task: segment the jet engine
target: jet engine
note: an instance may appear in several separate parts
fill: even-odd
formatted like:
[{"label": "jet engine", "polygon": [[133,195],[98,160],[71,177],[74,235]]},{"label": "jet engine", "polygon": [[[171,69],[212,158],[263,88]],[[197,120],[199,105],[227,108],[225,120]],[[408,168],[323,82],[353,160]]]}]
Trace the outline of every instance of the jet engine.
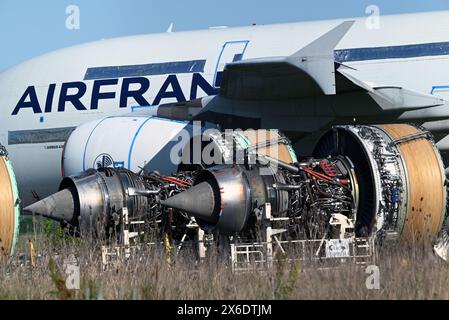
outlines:
[{"label": "jet engine", "polygon": [[64,178],[60,186],[60,191],[26,208],[25,211],[58,221],[70,227],[70,231],[76,234],[89,234],[99,238],[109,238],[119,233],[123,225],[123,216],[121,215],[123,208],[127,208],[127,214],[129,221],[145,221],[147,225],[161,219],[163,211],[160,206],[160,199],[170,197],[175,193],[183,191],[190,186],[190,176],[179,174],[178,178],[161,176],[157,171],[146,175],[139,175],[123,168],[101,168],[98,170],[90,169],[80,174]]},{"label": "jet engine", "polygon": [[0,262],[12,254],[18,237],[19,226],[20,204],[18,191],[14,173],[11,164],[8,159],[8,155],[6,150],[0,143]]},{"label": "jet engine", "polygon": [[161,202],[165,206],[188,213],[194,216],[202,228],[206,230],[216,230],[225,235],[234,235],[244,231],[250,232],[260,224],[262,219],[262,211],[264,204],[270,203],[273,215],[278,218],[283,218],[288,221],[291,228],[289,233],[299,235],[305,238],[315,238],[322,237],[326,231],[326,225],[334,214],[343,214],[350,218],[354,217],[357,196],[356,191],[357,185],[350,163],[345,158],[310,159],[306,162],[293,165],[265,156],[260,156],[256,165],[249,165],[215,166],[199,172],[194,180],[194,185],[187,190]]},{"label": "jet engine", "polygon": [[[315,158],[299,157],[291,154],[289,141],[283,135],[267,136],[262,139],[254,139],[253,132],[234,133],[231,140],[225,138],[225,132],[211,140],[224,163],[180,170],[172,176],[162,176],[157,172],[137,174],[124,169],[110,168],[90,171],[67,178],[62,182],[60,192],[25,209],[31,212],[56,219],[91,230],[100,227],[109,231],[120,227],[120,210],[126,209],[131,220],[154,221],[153,227],[160,229],[163,217],[172,214],[174,227],[183,229],[193,216],[203,230],[228,235],[237,235],[248,240],[257,240],[257,231],[263,220],[262,212],[266,204],[270,204],[272,217],[284,221],[284,228],[288,238],[319,238],[330,236],[333,231],[331,221],[337,217],[344,217],[354,225],[353,235],[361,237],[374,236],[378,238],[414,240],[434,239],[441,230],[446,213],[447,196],[444,170],[440,156],[428,132],[410,125],[401,124],[376,126],[337,126],[322,136],[315,150]],[[266,151],[275,145],[284,151],[274,156]],[[243,147],[243,158],[229,155]],[[104,221],[100,225],[91,221]]]},{"label": "jet engine", "polygon": [[447,195],[445,172],[440,154],[434,144],[431,136],[426,130],[405,124],[366,126],[346,126],[336,127],[324,135],[315,150],[315,156],[324,156],[338,154],[347,157],[352,161],[359,186],[359,204],[357,210],[358,218],[356,228],[360,230],[364,227],[370,233],[380,231],[394,238],[403,238],[407,240],[427,238],[433,238],[439,233],[446,215]]}]

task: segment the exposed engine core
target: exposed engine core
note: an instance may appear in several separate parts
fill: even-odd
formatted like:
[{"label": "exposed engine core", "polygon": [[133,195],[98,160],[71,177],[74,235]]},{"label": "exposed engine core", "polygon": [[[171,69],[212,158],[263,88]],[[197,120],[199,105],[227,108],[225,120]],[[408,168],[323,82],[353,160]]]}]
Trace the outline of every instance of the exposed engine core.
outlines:
[{"label": "exposed engine core", "polygon": [[46,198],[39,202],[30,206],[26,210],[67,224],[76,229],[72,230],[84,234],[92,234],[98,237],[109,237],[119,230],[123,222],[119,213],[125,206],[128,210],[128,214],[131,221],[139,221],[143,220],[150,223],[160,218],[162,212],[159,202],[159,198],[169,198],[174,192],[178,193],[191,186],[189,182],[171,177],[162,177],[157,173],[153,173],[147,176],[135,174],[126,169],[102,168],[98,170],[91,169],[79,175],[65,178],[61,183],[59,192]]},{"label": "exposed engine core", "polygon": [[[89,170],[78,176],[66,178],[62,181],[60,189],[62,190],[60,196],[65,195],[74,199],[68,202],[74,205],[63,208],[57,207],[58,201],[54,201],[54,205],[49,205],[53,210],[52,214],[64,214],[63,221],[67,221],[73,225],[79,225],[81,231],[94,231],[98,233],[105,230],[104,226],[113,227],[113,222],[115,218],[112,213],[119,211],[124,205],[128,208],[132,215],[138,216],[144,214],[145,209],[148,205],[147,198],[138,195],[129,197],[129,189],[136,188],[143,191],[144,185],[142,178],[133,174],[126,170],[114,170],[110,168],[104,168],[99,171]],[[111,232],[107,229],[107,235]]]},{"label": "exposed engine core", "polygon": [[18,196],[18,191],[14,173],[8,159],[8,155],[5,148],[0,143],[0,262],[11,255],[13,253],[15,244],[17,240],[19,228],[20,202]]},{"label": "exposed engine core", "polygon": [[445,185],[445,175],[440,155],[428,133],[413,126],[404,124],[396,125],[368,126],[347,126],[337,127],[323,136],[315,151],[315,156],[323,156],[338,154],[348,157],[353,163],[359,186],[360,194],[360,199],[357,211],[358,216],[356,227],[358,233],[369,232],[381,232],[383,236],[397,238],[401,236],[407,240],[435,237],[441,228],[446,214],[447,191]]},{"label": "exposed engine core", "polygon": [[[224,235],[237,235],[248,240],[257,240],[257,231],[262,219],[262,208],[267,203],[271,204],[272,215],[282,221],[287,237],[313,239],[332,236],[331,220],[344,216],[355,227],[349,231],[362,238],[373,235],[382,238],[409,239],[435,238],[441,228],[446,212],[446,194],[444,172],[439,154],[431,138],[426,132],[409,125],[390,125],[386,126],[348,126],[336,127],[323,136],[315,151],[316,158],[304,158],[299,160],[287,150],[282,157],[284,161],[257,151],[256,144],[265,149],[276,144],[290,146],[282,135],[264,139],[249,140],[251,133],[234,135],[231,144],[217,136],[212,141],[219,147],[220,159],[237,160],[229,154],[243,146],[245,156],[243,164],[224,164],[183,169],[171,177],[160,176],[157,172],[136,174],[124,169],[110,169],[90,170],[80,175],[67,178],[62,182],[60,192],[29,207],[27,211],[64,221],[87,231],[105,230],[108,236],[121,225],[119,211],[126,207],[131,220],[151,221],[154,228],[161,228],[161,222],[168,211],[176,218],[172,222],[175,228],[184,229],[193,216],[201,228],[209,232],[217,231]],[[246,136],[247,144],[237,143]]]},{"label": "exposed engine core", "polygon": [[[262,156],[258,164],[251,166],[216,166],[200,172],[195,179],[195,185],[186,191],[161,202],[166,206],[187,212],[195,217],[202,227],[206,229],[218,229],[222,234],[232,235],[255,227],[261,218],[260,214],[263,205],[269,202],[276,217],[288,218],[292,227],[292,232],[302,232],[304,237],[320,237],[326,230],[326,224],[334,214],[341,213],[349,217],[353,217],[355,212],[355,196],[351,183],[351,171],[341,159],[322,160],[318,161],[313,159],[308,162],[295,166]],[[271,174],[260,174],[262,168],[271,170]],[[325,171],[332,173],[332,177],[326,176]]]}]

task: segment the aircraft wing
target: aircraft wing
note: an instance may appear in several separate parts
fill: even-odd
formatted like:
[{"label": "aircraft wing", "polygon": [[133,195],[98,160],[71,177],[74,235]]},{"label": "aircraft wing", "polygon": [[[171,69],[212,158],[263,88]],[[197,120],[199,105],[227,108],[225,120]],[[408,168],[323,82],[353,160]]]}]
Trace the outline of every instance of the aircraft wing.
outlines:
[{"label": "aircraft wing", "polygon": [[286,132],[312,133],[327,129],[333,125],[356,121],[367,123],[423,122],[447,118],[448,102],[436,96],[421,93],[398,86],[373,86],[358,78],[354,69],[336,60],[334,52],[338,44],[355,22],[347,20],[290,56],[250,59],[227,64],[224,70],[219,95],[206,97],[193,101],[162,105],[154,111],[157,116],[180,120],[196,120],[215,123],[224,128],[277,128]]},{"label": "aircraft wing", "polygon": [[276,101],[289,100],[322,95],[335,95],[341,93],[359,91],[365,92],[384,110],[405,111],[440,106],[445,104],[444,100],[431,95],[426,95],[408,90],[401,87],[372,87],[351,75],[347,71],[348,67],[335,60],[334,49],[354,23],[354,21],[346,21],[341,24],[292,55],[287,57],[273,57],[240,61],[228,64],[224,71],[219,95],[227,99],[245,101]]},{"label": "aircraft wing", "polygon": [[225,68],[221,85],[220,95],[230,99],[256,100],[265,99],[287,99],[304,97],[319,94],[331,95],[336,94],[334,49],[354,23],[354,21],[347,21],[339,25],[327,33],[292,55],[287,57],[277,57],[247,60],[228,64]]}]

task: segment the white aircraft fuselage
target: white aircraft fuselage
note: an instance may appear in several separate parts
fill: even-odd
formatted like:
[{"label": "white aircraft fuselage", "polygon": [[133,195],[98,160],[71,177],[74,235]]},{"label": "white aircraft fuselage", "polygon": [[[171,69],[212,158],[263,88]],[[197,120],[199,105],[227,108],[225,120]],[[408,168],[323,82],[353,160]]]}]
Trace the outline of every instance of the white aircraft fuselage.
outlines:
[{"label": "white aircraft fuselage", "polygon": [[[56,192],[61,178],[61,155],[64,137],[75,127],[87,122],[109,116],[129,113],[132,107],[140,107],[193,99],[217,94],[221,75],[226,63],[248,59],[279,56],[289,56],[346,20],[337,20],[235,28],[229,28],[135,36],[94,42],[56,51],[31,60],[14,67],[0,74],[0,141],[8,149],[16,174],[22,199],[25,205]],[[441,12],[387,16],[381,17],[379,28],[371,28],[364,17],[357,20],[335,49],[336,60],[352,68],[357,77],[372,86],[399,86],[424,94],[432,94],[449,101],[449,11]]]}]

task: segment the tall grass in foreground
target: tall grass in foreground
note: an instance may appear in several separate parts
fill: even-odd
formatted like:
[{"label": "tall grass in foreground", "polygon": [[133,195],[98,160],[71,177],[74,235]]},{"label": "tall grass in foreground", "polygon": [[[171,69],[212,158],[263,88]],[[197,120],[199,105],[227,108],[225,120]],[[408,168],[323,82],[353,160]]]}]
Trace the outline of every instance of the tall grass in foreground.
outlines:
[{"label": "tall grass in foreground", "polygon": [[[214,254],[201,264],[189,255],[172,257],[171,264],[167,264],[163,250],[143,249],[128,261],[119,263],[105,271],[102,270],[100,246],[84,240],[66,238],[55,241],[54,237],[46,235],[34,238],[37,256],[35,269],[30,267],[29,256],[28,237],[22,237],[16,254],[7,265],[0,267],[0,299],[210,299],[449,299],[449,265],[433,255],[431,248],[424,246],[416,247],[392,246],[380,248],[377,261],[380,272],[380,290],[367,290],[365,282],[368,275],[363,268],[350,264],[335,269],[319,270],[319,265],[300,263],[291,264],[281,260],[275,263],[271,270],[238,274],[232,273],[229,262]],[[80,267],[81,289],[76,291],[65,290],[62,263],[71,253],[77,257]]]}]

